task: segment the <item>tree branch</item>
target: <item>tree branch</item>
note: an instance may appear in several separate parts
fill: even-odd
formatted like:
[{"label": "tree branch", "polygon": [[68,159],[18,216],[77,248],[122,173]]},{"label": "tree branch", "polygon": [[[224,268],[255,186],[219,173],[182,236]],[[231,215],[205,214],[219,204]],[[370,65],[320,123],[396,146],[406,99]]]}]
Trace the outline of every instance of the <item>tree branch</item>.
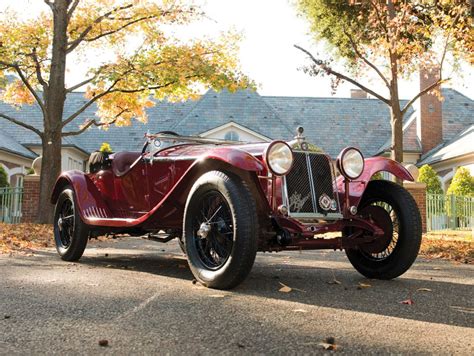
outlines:
[{"label": "tree branch", "polygon": [[115,8],[104,14],[95,19],[92,24],[91,24],[79,35],[77,39],[70,43],[67,49],[67,53],[69,53],[75,49],[85,38],[95,26],[114,13],[120,11],[125,10],[134,6],[133,4],[129,4],[127,5],[126,5]]},{"label": "tree branch", "polygon": [[23,83],[27,88],[33,96],[40,107],[42,111],[43,114],[46,115],[46,112],[45,107],[41,99],[37,93],[31,85],[28,80],[23,73],[18,65],[14,63],[8,63],[0,60],[0,64],[10,68],[12,68],[16,71],[20,78]]},{"label": "tree branch", "polygon": [[66,93],[69,93],[80,88],[89,83],[98,77],[100,70],[93,76],[94,77],[89,78],[66,89]]},{"label": "tree branch", "polygon": [[450,78],[446,78],[448,79],[440,79],[438,80],[421,91],[406,104],[402,110],[402,115],[406,114],[407,111],[412,104],[419,98],[436,87],[450,80]]},{"label": "tree branch", "polygon": [[70,6],[67,13],[68,20],[70,20],[72,16],[80,1],[81,0],[74,0]]},{"label": "tree branch", "polygon": [[387,87],[388,88],[390,88],[390,85],[388,81],[380,70],[371,62],[364,56],[361,53],[358,49],[356,44],[352,37],[344,30],[345,35],[347,36],[357,56],[361,59],[376,72],[383,81]]},{"label": "tree branch", "polygon": [[333,75],[340,79],[344,80],[351,83],[380,100],[390,106],[391,106],[391,102],[389,100],[351,78],[334,70],[327,65],[322,61],[315,58],[310,52],[303,48],[297,45],[293,46],[308,55],[313,62],[322,69],[328,74]]},{"label": "tree branch", "polygon": [[41,70],[41,66],[37,55],[36,48],[37,47],[33,47],[32,53],[31,55],[35,64],[35,67],[37,79],[40,84],[45,88],[49,87],[48,86],[48,85],[42,76]]},{"label": "tree branch", "polygon": [[90,127],[93,125],[97,127],[114,124],[120,116],[124,113],[128,111],[129,110],[124,109],[114,117],[114,119],[108,122],[100,123],[98,123],[95,119],[91,120],[88,121],[81,129],[77,131],[73,131],[65,132],[61,134],[62,137],[79,135],[85,131]]},{"label": "tree branch", "polygon": [[15,124],[25,128],[32,131],[42,138],[43,137],[43,133],[41,131],[34,127],[21,121],[15,119],[5,114],[0,113],[0,117],[5,119]]}]

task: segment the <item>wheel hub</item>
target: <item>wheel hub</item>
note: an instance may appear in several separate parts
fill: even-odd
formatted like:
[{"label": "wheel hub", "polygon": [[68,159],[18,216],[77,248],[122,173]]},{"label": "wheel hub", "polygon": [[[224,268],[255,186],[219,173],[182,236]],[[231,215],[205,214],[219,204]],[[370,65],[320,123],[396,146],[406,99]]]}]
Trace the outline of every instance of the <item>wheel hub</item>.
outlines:
[{"label": "wheel hub", "polygon": [[361,215],[373,221],[377,226],[383,230],[384,234],[378,237],[373,241],[369,243],[365,244],[360,247],[362,249],[366,252],[371,254],[375,254],[379,253],[383,251],[390,245],[393,235],[393,225],[391,217],[389,213],[383,208],[379,206],[375,206],[371,205],[366,207],[361,211]]},{"label": "wheel hub", "polygon": [[209,222],[203,222],[200,226],[199,231],[198,229],[197,234],[200,238],[205,239],[209,234],[212,228]]}]

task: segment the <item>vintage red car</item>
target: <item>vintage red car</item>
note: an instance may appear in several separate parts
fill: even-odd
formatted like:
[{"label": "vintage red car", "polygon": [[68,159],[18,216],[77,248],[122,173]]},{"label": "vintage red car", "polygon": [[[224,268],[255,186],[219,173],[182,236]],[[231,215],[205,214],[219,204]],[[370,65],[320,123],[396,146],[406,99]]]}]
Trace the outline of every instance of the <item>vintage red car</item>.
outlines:
[{"label": "vintage red car", "polygon": [[[275,252],[284,250],[343,249],[355,269],[368,278],[391,279],[402,275],[415,262],[421,242],[421,217],[414,199],[402,186],[383,180],[370,180],[378,171],[386,171],[402,180],[413,181],[411,174],[399,163],[383,157],[364,158],[358,149],[352,147],[344,148],[334,164],[329,156],[311,150],[303,135],[303,129],[299,127],[297,136],[290,142],[243,143],[184,136],[171,132],[148,134],[142,152],[94,153],[90,161],[90,173],[75,171],[64,172],[58,179],[52,195],[52,203],[56,205],[54,219],[54,233],[57,250],[63,260],[72,261],[81,258],[89,238],[107,234],[126,234],[146,237],[163,243],[178,238],[196,280],[211,288],[226,289],[234,287],[243,281],[251,270],[258,251]],[[341,232],[339,237],[322,236],[331,232]]]}]

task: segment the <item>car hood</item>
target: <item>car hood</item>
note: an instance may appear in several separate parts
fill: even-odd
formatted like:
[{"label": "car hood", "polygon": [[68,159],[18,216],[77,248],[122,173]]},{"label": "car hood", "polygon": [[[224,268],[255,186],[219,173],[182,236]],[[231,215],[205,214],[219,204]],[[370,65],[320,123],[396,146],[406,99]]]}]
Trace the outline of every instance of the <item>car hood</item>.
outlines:
[{"label": "car hood", "polygon": [[248,153],[256,157],[261,156],[270,143],[258,143],[254,144],[241,144],[231,145],[209,144],[196,145],[194,144],[185,144],[177,146],[167,148],[159,152],[156,156],[159,157],[181,157],[198,158],[202,156],[210,153],[215,150],[219,150],[219,151],[228,149],[233,150],[237,149]]}]

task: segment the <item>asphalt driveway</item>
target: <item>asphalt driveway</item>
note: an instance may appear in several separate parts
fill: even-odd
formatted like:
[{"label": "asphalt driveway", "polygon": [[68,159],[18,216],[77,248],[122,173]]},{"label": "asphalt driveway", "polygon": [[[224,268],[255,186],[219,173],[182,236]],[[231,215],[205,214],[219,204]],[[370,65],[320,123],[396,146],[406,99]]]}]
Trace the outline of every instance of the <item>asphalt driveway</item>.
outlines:
[{"label": "asphalt driveway", "polygon": [[[336,338],[337,353],[360,354],[374,353],[437,354],[474,354],[474,267],[443,261],[419,260],[412,269],[401,278],[391,281],[367,280],[354,271],[342,253],[329,251],[259,254],[252,273],[242,285],[231,291],[210,290],[194,283],[185,259],[174,242],[165,245],[138,239],[127,238],[92,244],[79,264],[62,262],[52,249],[40,250],[33,256],[14,256],[0,255],[0,354],[150,354],[302,354],[329,353],[319,344],[328,337]],[[293,289],[287,293],[280,291],[282,284]],[[108,346],[99,346],[99,340],[107,340]],[[412,299],[413,305],[400,303]]]}]

